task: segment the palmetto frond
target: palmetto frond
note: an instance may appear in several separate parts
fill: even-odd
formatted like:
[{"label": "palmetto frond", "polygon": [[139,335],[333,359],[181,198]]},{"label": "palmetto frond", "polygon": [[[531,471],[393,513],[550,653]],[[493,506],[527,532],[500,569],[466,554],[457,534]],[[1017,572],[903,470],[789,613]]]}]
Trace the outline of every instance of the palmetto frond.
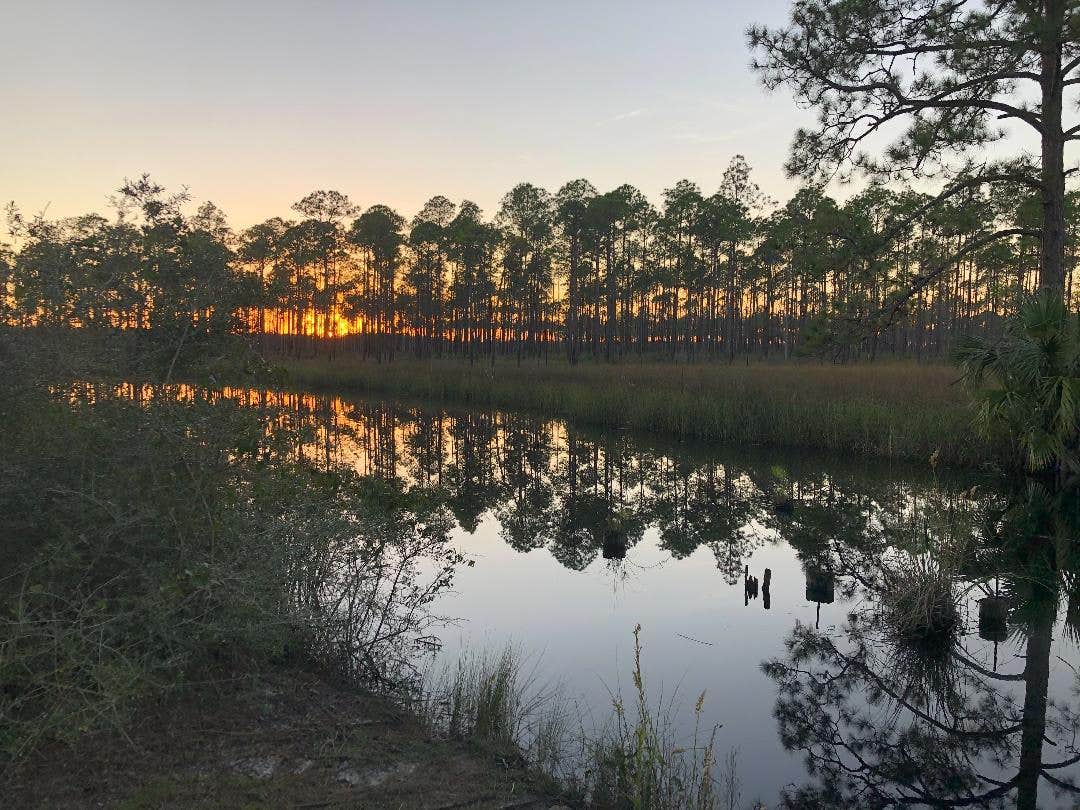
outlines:
[{"label": "palmetto frond", "polygon": [[1034,473],[1050,469],[1080,471],[1080,317],[1070,312],[1059,295],[1041,292],[1027,298],[998,339],[968,338],[957,346],[954,356],[962,371],[964,380],[977,391],[975,424],[986,433],[1002,433],[1015,445],[1027,468]]}]

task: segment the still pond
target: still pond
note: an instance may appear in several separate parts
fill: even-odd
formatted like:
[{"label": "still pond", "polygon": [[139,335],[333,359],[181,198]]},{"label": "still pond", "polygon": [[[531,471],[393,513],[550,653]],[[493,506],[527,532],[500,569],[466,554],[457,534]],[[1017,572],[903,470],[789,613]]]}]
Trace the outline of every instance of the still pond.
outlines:
[{"label": "still pond", "polygon": [[438,667],[467,654],[515,647],[542,685],[557,685],[587,729],[610,715],[612,694],[630,691],[635,626],[640,624],[643,666],[652,695],[669,703],[678,732],[690,737],[695,700],[704,691],[704,722],[717,725],[718,756],[736,748],[741,804],[836,806],[1074,807],[1080,770],[1080,577],[1071,573],[1071,529],[1026,502],[1021,508],[990,476],[861,459],[809,457],[791,451],[727,449],[591,430],[535,417],[313,395],[233,392],[246,405],[276,411],[303,428],[295,456],[439,491],[451,520],[451,541],[467,560],[431,608],[441,617],[437,645],[417,645],[418,664]]}]

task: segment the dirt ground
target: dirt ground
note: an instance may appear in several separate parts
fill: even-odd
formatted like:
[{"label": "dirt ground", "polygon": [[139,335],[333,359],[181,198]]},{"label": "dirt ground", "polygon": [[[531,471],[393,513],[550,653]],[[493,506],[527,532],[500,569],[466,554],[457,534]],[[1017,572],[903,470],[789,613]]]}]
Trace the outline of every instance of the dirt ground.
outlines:
[{"label": "dirt ground", "polygon": [[32,762],[3,778],[0,806],[7,808],[335,808],[542,810],[563,807],[513,756],[461,743],[434,739],[416,720],[383,698],[333,686],[311,674],[288,671],[144,712],[126,739],[117,733],[86,738],[75,747],[57,747],[35,756]]}]

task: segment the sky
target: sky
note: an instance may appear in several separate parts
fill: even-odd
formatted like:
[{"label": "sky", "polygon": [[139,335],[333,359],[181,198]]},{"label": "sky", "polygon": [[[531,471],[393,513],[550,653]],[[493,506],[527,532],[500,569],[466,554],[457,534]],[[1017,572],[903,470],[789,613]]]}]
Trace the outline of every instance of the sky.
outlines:
[{"label": "sky", "polygon": [[475,201],[491,215],[512,185],[527,180],[554,191],[567,180],[585,176],[603,191],[629,181],[653,199],[684,176],[711,193],[734,154],[746,156],[763,191],[784,200],[796,187],[781,169],[795,128],[813,120],[785,91],[767,93],[751,70],[744,32],[750,23],[782,23],[790,0],[678,0],[662,2],[598,0],[520,0],[215,2],[4,0],[0,36],[0,108],[6,111],[0,131],[0,200],[55,218],[108,209],[108,196],[127,178],[146,172],[172,190],[187,185],[195,201],[213,200],[239,228],[288,211],[291,204],[315,188],[341,190],[363,207],[382,202],[411,217],[433,194]]}]

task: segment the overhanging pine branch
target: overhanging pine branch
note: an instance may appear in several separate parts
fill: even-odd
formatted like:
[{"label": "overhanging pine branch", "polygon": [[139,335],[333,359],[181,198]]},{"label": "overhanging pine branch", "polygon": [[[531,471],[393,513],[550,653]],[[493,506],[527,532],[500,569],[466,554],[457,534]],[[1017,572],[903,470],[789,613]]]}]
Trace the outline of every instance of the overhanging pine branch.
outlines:
[{"label": "overhanging pine branch", "polygon": [[943,273],[967,255],[1001,239],[1016,236],[1041,237],[1041,230],[1028,228],[1009,228],[999,230],[981,237],[971,240],[944,261],[937,264],[929,271],[916,277],[904,292],[900,294],[892,304],[879,310],[871,318],[875,331],[879,332],[890,327],[895,321],[896,317],[909,301]]}]

